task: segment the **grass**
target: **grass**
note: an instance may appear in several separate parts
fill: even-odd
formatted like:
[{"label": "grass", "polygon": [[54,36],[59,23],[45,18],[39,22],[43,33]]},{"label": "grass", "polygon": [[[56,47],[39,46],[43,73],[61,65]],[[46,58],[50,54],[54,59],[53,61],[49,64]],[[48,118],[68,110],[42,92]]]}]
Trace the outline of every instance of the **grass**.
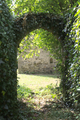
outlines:
[{"label": "grass", "polygon": [[18,74],[18,85],[17,89],[18,97],[20,112],[21,115],[23,120],[80,120],[78,116],[78,118],[76,117],[76,113],[72,110],[66,107],[63,102],[62,99],[62,95],[59,90],[58,87],[60,82],[59,76],[51,75],[32,75]]},{"label": "grass", "polygon": [[53,86],[58,85],[59,85],[60,81],[59,77],[58,79],[57,76],[53,75],[28,75],[22,74],[18,74],[18,84],[22,86],[28,87],[34,91],[42,87],[46,87],[48,85],[52,83],[53,84],[55,85]]}]

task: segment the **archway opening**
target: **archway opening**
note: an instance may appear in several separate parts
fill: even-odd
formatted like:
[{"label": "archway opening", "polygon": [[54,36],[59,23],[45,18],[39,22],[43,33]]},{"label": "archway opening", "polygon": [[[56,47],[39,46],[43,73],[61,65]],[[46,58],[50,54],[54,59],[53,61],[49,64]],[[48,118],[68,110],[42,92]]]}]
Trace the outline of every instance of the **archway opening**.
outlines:
[{"label": "archway opening", "polygon": [[21,57],[18,59],[18,63],[19,73],[51,73],[55,74],[56,71],[59,72],[57,64],[63,64],[63,60],[64,58],[62,57],[63,53],[62,49],[63,49],[62,47],[59,39],[51,33],[46,30],[40,29],[38,29],[32,32],[23,39],[19,46],[20,46],[18,50],[18,57]]},{"label": "archway opening", "polygon": [[[21,64],[21,66],[23,66],[22,68],[23,68],[23,70],[24,70],[24,65],[26,69],[25,69],[25,71],[21,71],[22,74],[18,74],[19,79],[18,80],[19,80],[18,89],[17,89],[18,90],[18,99],[21,100],[20,102],[22,101],[21,105],[23,103],[27,104],[27,105],[30,105],[29,109],[31,107],[31,110],[34,110],[34,113],[38,113],[36,115],[37,118],[41,112],[41,111],[45,111],[46,108],[45,105],[49,106],[50,107],[50,105],[53,105],[52,102],[54,101],[54,103],[56,103],[56,101],[57,101],[58,97],[62,96],[61,93],[59,91],[60,78],[59,77],[60,74],[58,73],[58,74],[56,74],[56,70],[53,70],[54,72],[52,73],[52,71],[51,71],[52,69],[49,68],[50,67],[52,68],[54,67],[55,68],[56,67],[56,61],[55,61],[55,65],[54,66],[51,65],[54,63],[54,59],[53,59],[53,56],[50,55],[50,53],[46,53],[48,49],[47,47],[47,44],[43,44],[44,42],[43,40],[46,40],[46,42],[45,43],[47,43],[49,41],[49,44],[48,45],[50,44],[52,48],[52,40],[54,37],[52,36],[52,37],[50,37],[50,35],[53,35],[46,31],[45,31],[42,30],[42,32],[45,32],[41,34],[43,38],[43,35],[42,34],[44,34],[45,33],[46,34],[45,36],[44,39],[40,41],[40,43],[41,45],[43,44],[43,46],[41,46],[41,48],[43,47],[45,49],[45,53],[44,50],[41,49],[42,51],[40,51],[41,55],[37,56],[39,49],[37,49],[37,52],[36,51],[35,52],[33,51],[34,52],[34,55],[32,54],[33,56],[31,56],[32,58],[25,58],[25,56],[24,56],[24,58],[19,58],[19,62],[21,62],[20,64]],[[39,45],[40,46],[39,44],[39,41],[38,40],[40,40],[40,38],[39,38],[40,37],[40,34],[39,34],[39,36],[37,35],[37,33],[36,33],[36,35],[34,35],[34,40],[33,41],[30,39],[33,38],[33,36],[31,37],[30,35],[29,37],[28,40],[31,44],[29,44],[29,48],[28,51],[26,51],[25,50],[23,51],[24,54],[24,51],[25,51],[25,55],[26,55],[26,53],[29,53],[29,50],[32,51],[32,48],[35,48],[36,47],[38,48],[38,46],[35,45]],[[27,61],[29,61],[29,63],[27,64],[27,67],[31,68],[29,70],[31,70],[31,72],[29,71],[29,72],[27,72],[28,71],[26,67],[26,63],[27,63]],[[19,46],[23,47],[23,44],[26,43],[26,46],[28,42],[26,42],[25,40],[24,41],[22,41],[22,43],[21,43],[22,45]],[[45,68],[45,69],[48,69],[43,71],[43,69],[41,69],[41,65],[43,66],[43,68],[45,67],[48,66],[48,68]],[[34,67],[32,62],[34,61],[34,64],[36,67]],[[37,31],[34,31],[40,33],[40,31],[37,30]],[[32,46],[32,41],[35,46]],[[32,72],[32,67],[35,68],[33,69],[34,71]],[[46,36],[48,36],[48,38],[47,38],[48,40],[46,40]],[[35,69],[38,67],[38,69],[36,70],[36,72],[35,72]],[[51,50],[51,53],[54,49],[53,50],[49,48]],[[34,55],[35,55],[35,60],[34,60]],[[51,41],[49,41],[50,39],[49,38],[51,38]],[[44,74],[44,71],[45,71],[46,74]],[[53,40],[53,41],[57,41],[57,40]],[[53,43],[53,47],[55,43]],[[48,59],[48,62],[47,62],[47,59]],[[26,109],[26,106],[24,107]],[[28,112],[31,113],[31,111]],[[32,35],[33,33],[30,34]],[[38,37],[36,38],[36,36]],[[36,41],[38,41],[37,43]],[[51,56],[49,57],[49,55]],[[26,59],[24,60],[24,58]],[[40,59],[42,60],[40,61]],[[43,60],[45,61],[43,62]],[[18,68],[20,67],[18,66]],[[42,71],[42,73],[40,71]],[[31,106],[33,106],[33,108]],[[27,57],[29,54],[28,54]],[[22,63],[21,60],[22,60]],[[50,114],[53,112],[50,113]],[[41,43],[42,42],[42,44]],[[45,63],[46,62],[46,64]],[[33,112],[32,113],[33,114]]]}]

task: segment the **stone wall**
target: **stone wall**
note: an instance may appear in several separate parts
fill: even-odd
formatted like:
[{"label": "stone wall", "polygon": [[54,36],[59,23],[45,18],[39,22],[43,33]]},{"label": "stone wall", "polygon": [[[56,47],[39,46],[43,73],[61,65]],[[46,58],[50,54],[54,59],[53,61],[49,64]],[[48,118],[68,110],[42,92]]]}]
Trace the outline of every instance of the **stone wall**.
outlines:
[{"label": "stone wall", "polygon": [[56,60],[50,57],[49,52],[43,51],[45,50],[40,49],[40,51],[39,56],[33,56],[33,58],[29,58],[28,60],[28,57],[25,61],[21,56],[18,60],[18,70],[19,74],[26,73],[38,73],[36,74],[41,73],[46,73],[50,74],[53,73],[54,74],[55,73],[54,69],[57,62],[56,61]]}]

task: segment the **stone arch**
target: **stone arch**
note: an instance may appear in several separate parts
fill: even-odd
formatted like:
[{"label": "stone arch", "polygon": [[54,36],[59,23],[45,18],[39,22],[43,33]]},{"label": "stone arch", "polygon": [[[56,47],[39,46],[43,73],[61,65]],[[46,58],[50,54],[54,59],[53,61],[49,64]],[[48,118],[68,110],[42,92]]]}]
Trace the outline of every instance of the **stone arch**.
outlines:
[{"label": "stone arch", "polygon": [[62,45],[63,43],[65,33],[62,31],[64,27],[64,21],[63,23],[64,19],[60,16],[58,16],[54,14],[42,13],[38,13],[40,14],[26,14],[19,18],[15,19],[13,27],[15,32],[16,37],[16,41],[15,42],[17,43],[17,47],[19,45],[22,39],[32,31],[38,29],[42,28],[43,29],[48,31],[55,35]]},{"label": "stone arch", "polygon": [[[59,41],[62,43],[62,38],[61,33],[64,26],[63,23],[63,18],[59,16],[57,16],[53,14],[42,13],[38,14],[26,14],[19,18],[16,18],[14,21],[13,19],[9,12],[9,10],[5,2],[5,0],[3,1],[1,1],[1,6],[2,10],[0,14],[0,18],[2,18],[3,16],[2,23],[0,23],[0,27],[3,28],[7,27],[7,29],[4,29],[4,30],[4,34],[3,31],[0,31],[0,66],[0,98],[1,96],[0,103],[0,115],[5,117],[7,120],[9,116],[10,119],[13,119],[13,117],[14,116],[16,116],[17,110],[17,48],[19,45],[22,39],[28,34],[32,31],[36,29],[43,28],[41,29],[47,30],[51,32],[57,36],[58,39],[60,37]],[[17,119],[18,118],[14,118],[15,119]],[[3,21],[5,20],[6,22]],[[1,30],[3,30],[3,29],[0,29]],[[4,10],[4,14],[3,12]],[[4,6],[6,7],[3,7]]]},{"label": "stone arch", "polygon": [[[60,16],[58,16],[54,14],[42,13],[38,13],[40,14],[26,14],[22,16],[19,18],[15,19],[14,24],[14,29],[16,36],[16,42],[18,47],[22,39],[32,31],[38,29],[42,28],[43,29],[48,31],[55,35],[57,39],[61,44],[63,47],[63,38],[62,34],[64,35],[62,31],[63,27],[64,29],[64,25],[63,18]],[[53,60],[50,60],[50,64],[51,62]]]}]

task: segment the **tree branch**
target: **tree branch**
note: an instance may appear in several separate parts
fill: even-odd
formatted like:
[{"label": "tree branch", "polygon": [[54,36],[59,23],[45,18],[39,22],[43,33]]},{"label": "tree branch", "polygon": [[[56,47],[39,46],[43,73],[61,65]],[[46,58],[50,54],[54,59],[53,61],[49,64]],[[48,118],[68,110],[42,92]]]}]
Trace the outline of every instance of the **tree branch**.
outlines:
[{"label": "tree branch", "polygon": [[57,16],[53,14],[44,13],[40,13],[38,14],[26,14],[19,18],[15,19],[14,26],[13,25],[15,32],[17,42],[16,40],[16,42],[19,46],[19,44],[24,37],[32,31],[36,29],[37,29],[41,28],[50,32],[52,32],[52,34],[56,35],[58,38],[62,36],[62,31],[64,27],[64,25],[63,18],[59,16]]}]

